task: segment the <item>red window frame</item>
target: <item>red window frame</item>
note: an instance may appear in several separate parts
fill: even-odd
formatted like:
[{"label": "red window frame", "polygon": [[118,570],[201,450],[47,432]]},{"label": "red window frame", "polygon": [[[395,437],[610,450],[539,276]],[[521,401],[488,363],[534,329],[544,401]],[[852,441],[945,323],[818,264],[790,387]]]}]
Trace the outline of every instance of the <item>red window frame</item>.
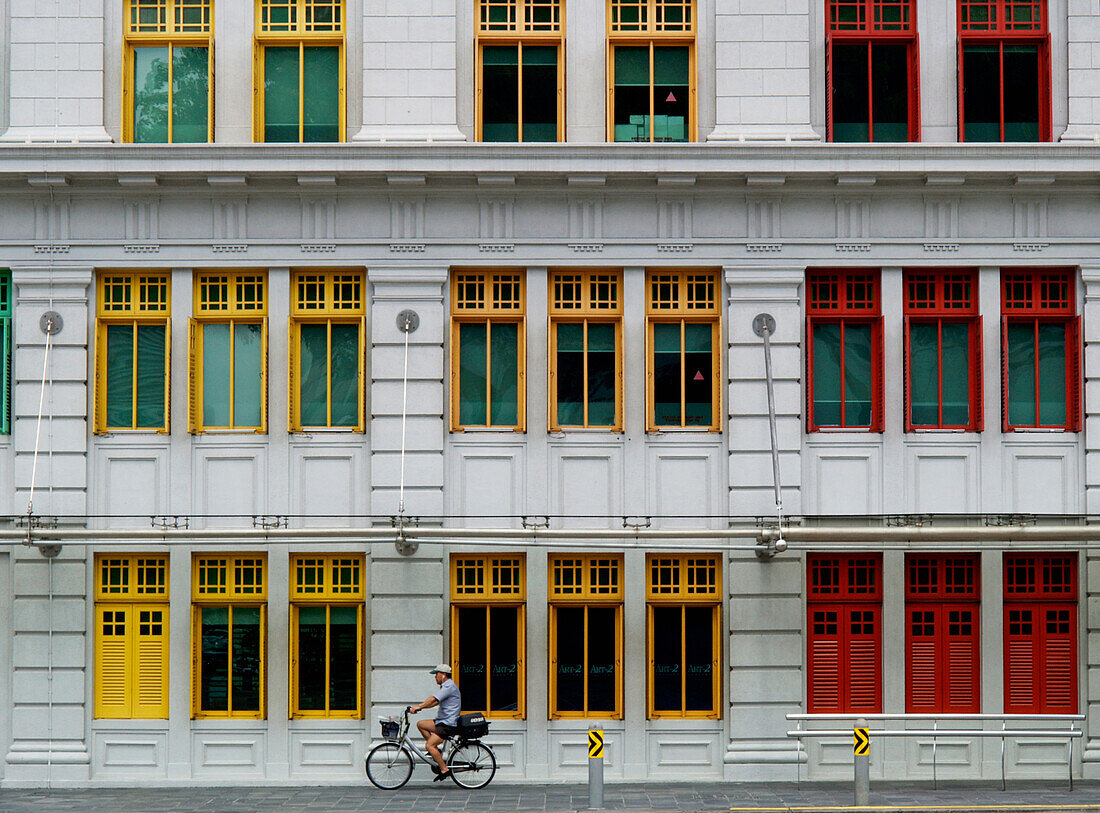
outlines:
[{"label": "red window frame", "polygon": [[1078,713],[1078,556],[1074,553],[1011,553],[1004,556],[1004,710],[1008,713]]},{"label": "red window frame", "polygon": [[978,554],[907,554],[906,562],[906,713],[977,713],[980,709],[980,562]]},{"label": "red window frame", "polygon": [[[983,323],[979,311],[978,275],[975,269],[906,269],[904,273],[903,292],[904,332],[904,393],[905,431],[940,429],[982,431],[984,427],[983,400]],[[940,360],[938,409],[939,421],[929,424],[915,424],[912,419],[910,361],[910,328],[911,324],[937,324],[940,337]],[[946,323],[966,323],[969,327],[969,422],[965,424],[944,423],[943,418],[942,346],[942,325]]]},{"label": "red window frame", "polygon": [[[916,0],[827,0],[826,19],[826,115],[827,141],[834,141],[833,120],[833,46],[835,42],[866,43],[868,66],[868,120],[869,142],[874,142],[874,108],[872,42],[899,41],[907,43],[908,61],[908,141],[920,142],[919,48],[916,27]],[[884,21],[885,9],[894,9],[900,12],[902,23]],[[846,22],[841,19],[844,10],[855,11],[856,22]]]},{"label": "red window frame", "polygon": [[809,713],[879,713],[882,707],[882,554],[810,554],[807,559],[807,708]]},{"label": "red window frame", "polygon": [[[979,42],[995,42],[999,44],[1000,78],[1000,141],[1004,142],[1004,99],[1005,93],[1004,44],[1034,44],[1038,46],[1039,130],[1039,142],[1052,141],[1050,41],[1047,0],[958,0],[956,17],[958,37],[958,141],[965,142],[965,107],[964,46]],[[1025,22],[1011,22],[1015,10],[1026,7],[1031,10],[1031,19]],[[972,13],[983,9],[988,21],[974,21]]]},{"label": "red window frame", "polygon": [[[807,339],[807,432],[815,432],[821,429],[872,432],[883,432],[883,321],[881,313],[881,290],[880,269],[815,269],[807,271],[806,279]],[[872,361],[871,426],[846,426],[845,393],[841,388],[841,422],[837,425],[818,425],[814,410],[814,325],[832,323],[841,325],[841,381],[844,381],[844,331],[847,324],[871,324]]]},{"label": "red window frame", "polygon": [[[1001,290],[1002,294],[1001,357],[1002,381],[1002,430],[1009,433],[1019,428],[1037,428],[1060,429],[1071,432],[1082,431],[1082,389],[1081,352],[1082,334],[1081,318],[1078,313],[1074,269],[1024,268],[1002,270]],[[1014,424],[1010,422],[1008,367],[1008,325],[1032,323],[1037,333],[1039,324],[1065,324],[1066,420],[1064,424],[1040,424],[1039,395],[1039,353],[1035,353],[1035,424]]]}]

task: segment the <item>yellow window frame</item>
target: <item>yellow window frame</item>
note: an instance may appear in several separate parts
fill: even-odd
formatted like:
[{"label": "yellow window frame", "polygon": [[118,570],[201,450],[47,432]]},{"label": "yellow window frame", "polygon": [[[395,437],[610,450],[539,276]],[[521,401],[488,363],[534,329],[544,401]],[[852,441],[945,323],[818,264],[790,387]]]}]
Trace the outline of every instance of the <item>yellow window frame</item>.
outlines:
[{"label": "yellow window frame", "polygon": [[[335,270],[293,269],[291,275],[291,316],[289,321],[288,364],[289,395],[288,400],[288,424],[290,433],[318,430],[365,432],[365,385],[364,364],[366,349],[365,291],[366,287],[365,273],[355,270]],[[357,325],[359,329],[357,403],[358,417],[355,427],[332,427],[332,370],[331,365],[332,329],[333,325]],[[329,351],[327,370],[327,424],[318,426],[304,424],[301,419],[301,329],[304,324],[327,324],[327,340]]]},{"label": "yellow window frame", "polygon": [[[97,276],[97,303],[95,357],[95,397],[94,434],[123,431],[155,432],[159,434],[168,434],[170,430],[171,338],[171,277],[167,272],[147,271],[102,271]],[[164,391],[164,418],[161,426],[137,427],[137,329],[139,325],[163,326],[165,330]],[[131,404],[131,426],[108,426],[107,421],[107,341],[108,327],[131,325],[134,332],[132,367]]]},{"label": "yellow window frame", "polygon": [[[493,270],[455,269],[451,276],[451,313],[450,428],[452,432],[462,432],[470,428],[490,428],[524,433],[526,429],[526,274],[524,269],[497,269]],[[460,420],[460,328],[461,324],[486,324],[486,424],[462,424]],[[491,352],[491,334],[493,324],[517,324],[517,424],[492,425],[491,381],[492,377]]]},{"label": "yellow window frame", "polygon": [[[188,429],[191,434],[200,434],[208,431],[266,433],[268,420],[268,340],[267,294],[268,276],[266,271],[200,271],[193,276],[194,316],[189,320],[188,351],[190,368],[189,377]],[[230,329],[229,424],[225,426],[206,425],[203,414],[204,382],[203,343],[203,326],[209,324],[227,324]],[[235,333],[237,326],[261,325],[260,400],[260,425],[237,425],[235,418]]]},{"label": "yellow window frame", "polygon": [[[208,54],[207,143],[214,141],[214,15],[213,0],[148,0],[124,0],[123,23],[125,49],[124,49],[122,82],[123,142],[134,142],[134,121],[133,108],[136,90],[134,86],[134,49],[140,47],[168,47],[168,143],[173,143],[173,72],[175,47],[206,47]],[[135,11],[142,7],[154,7],[160,10],[163,22],[151,30],[143,30],[143,26],[135,24]],[[185,25],[182,21],[182,11],[188,8],[198,8],[204,13],[205,23],[197,27]]]},{"label": "yellow window frame", "polygon": [[[484,50],[485,46],[517,46],[517,142],[523,142],[523,49],[525,45],[541,46],[555,46],[557,53],[557,90],[556,94],[557,122],[557,142],[565,141],[564,103],[565,3],[561,0],[478,0],[475,15],[476,53],[476,101],[475,108],[477,141],[483,141],[484,86],[483,82]],[[533,21],[535,8],[549,8],[553,22],[544,25]],[[507,23],[493,23],[488,19],[492,9],[504,9],[509,19]]]},{"label": "yellow window frame", "polygon": [[656,432],[679,428],[671,424],[657,424],[655,418],[655,360],[654,325],[659,324],[678,324],[680,328],[680,428],[690,428],[686,421],[686,381],[687,377],[685,332],[687,324],[711,324],[712,365],[711,376],[712,421],[706,429],[711,432],[721,431],[723,400],[722,356],[726,345],[722,338],[721,300],[722,286],[718,272],[701,269],[648,269],[646,276],[647,304],[646,321],[646,432]]},{"label": "yellow window frame", "polygon": [[[98,719],[168,719],[169,644],[168,559],[166,555],[144,553],[130,554],[102,553],[95,555],[93,562],[94,594],[95,698],[94,716]],[[121,622],[122,635],[113,634]],[[153,618],[152,613],[160,613],[159,621]],[[155,633],[152,625],[159,625],[160,631]]]},{"label": "yellow window frame", "polygon": [[[607,52],[606,56],[607,96],[606,114],[607,140],[614,143],[614,130],[615,48],[619,46],[649,47],[650,108],[649,113],[649,141],[654,142],[654,48],[662,46],[688,46],[690,96],[688,120],[687,124],[688,142],[696,142],[698,138],[698,77],[695,22],[698,18],[697,0],[608,0],[606,8]],[[665,26],[658,22],[661,10],[668,5],[688,10],[689,24],[680,26]],[[645,11],[646,21],[643,26],[629,27],[615,23],[617,10],[624,7],[636,8]]]},{"label": "yellow window frame", "polygon": [[[304,107],[305,99],[304,74],[304,48],[330,46],[339,48],[338,104],[339,108],[338,134],[340,143],[346,141],[346,50],[345,46],[346,14],[346,0],[255,0],[255,33],[253,56],[253,142],[264,143],[264,107],[265,103],[264,52],[267,46],[280,47],[299,46],[299,143],[304,142]],[[336,29],[311,29],[307,22],[308,12],[315,5],[338,9],[340,19]],[[286,30],[278,30],[264,23],[264,10],[269,7],[292,8],[296,22]]]},{"label": "yellow window frame", "polygon": [[[450,571],[451,593],[451,654],[457,678],[461,657],[458,616],[461,608],[485,608],[486,642],[485,661],[487,669],[486,682],[486,709],[465,708],[464,711],[483,711],[487,717],[502,719],[526,719],[526,558],[524,554],[452,554]],[[492,690],[490,678],[493,627],[489,610],[494,607],[517,607],[516,619],[517,683],[517,709],[513,711],[490,710],[492,705]]]},{"label": "yellow window frame", "polygon": [[[623,558],[621,554],[551,554],[549,560],[550,635],[549,642],[549,719],[576,719],[596,717],[604,719],[623,719],[623,600],[624,596],[623,573]],[[594,607],[615,609],[615,705],[612,711],[589,712],[588,707],[589,651],[588,610]],[[563,607],[584,607],[584,626],[582,634],[584,658],[583,687],[584,711],[564,711],[557,708],[557,648],[559,628],[558,610]],[[577,630],[569,629],[568,635],[576,635]]]},{"label": "yellow window frame", "polygon": [[333,554],[304,554],[292,556],[290,564],[291,576],[290,601],[303,603],[314,602],[321,603],[361,601],[365,599],[365,560],[363,554],[347,553]]},{"label": "yellow window frame", "polygon": [[[549,396],[548,401],[548,427],[553,432],[576,428],[597,428],[615,432],[623,432],[623,388],[624,384],[622,322],[622,271],[615,269],[552,269],[548,275],[548,304],[550,317],[548,355]],[[591,425],[589,419],[588,388],[588,328],[590,324],[613,324],[615,331],[615,416],[613,425]],[[563,425],[558,422],[558,398],[557,363],[558,327],[562,324],[581,324],[583,328],[583,377],[584,381],[583,422],[578,425]]]},{"label": "yellow window frame", "polygon": [[[267,712],[266,660],[267,656],[267,553],[220,554],[192,554],[192,611],[191,618],[192,664],[191,708],[192,719],[265,719]],[[229,644],[227,649],[228,667],[228,687],[233,686],[233,617],[235,608],[258,608],[260,612],[259,710],[236,711],[233,707],[233,692],[228,690],[227,709],[214,711],[201,709],[202,664],[201,649],[201,613],[204,608],[224,608],[228,610]]]},{"label": "yellow window frame", "polygon": [[[289,706],[291,719],[364,719],[363,696],[363,678],[364,606],[362,602],[356,604],[331,602],[298,602],[291,605],[291,670]],[[326,616],[325,623],[326,632],[325,645],[325,709],[303,709],[299,707],[300,668],[299,663],[299,615],[301,608],[324,608]],[[331,610],[340,607],[352,607],[356,610],[357,624],[356,668],[356,709],[331,710],[330,676],[331,670]]]},{"label": "yellow window frame", "polygon": [[[646,554],[646,590],[647,612],[646,642],[647,652],[647,718],[652,719],[720,719],[721,688],[720,675],[721,653],[722,557],[717,554],[661,554]],[[681,699],[686,698],[686,643],[688,634],[696,631],[686,629],[686,607],[710,606],[712,614],[711,632],[712,711],[700,711],[683,709],[679,711],[657,710],[655,704],[654,608],[659,607],[679,607],[681,622],[681,653],[680,657]]]}]

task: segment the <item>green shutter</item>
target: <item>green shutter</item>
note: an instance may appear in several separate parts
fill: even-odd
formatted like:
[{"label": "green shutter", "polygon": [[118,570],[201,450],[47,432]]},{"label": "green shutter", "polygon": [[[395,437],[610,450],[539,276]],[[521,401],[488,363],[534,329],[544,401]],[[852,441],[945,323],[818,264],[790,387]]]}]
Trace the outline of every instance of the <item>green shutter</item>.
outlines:
[{"label": "green shutter", "polygon": [[202,384],[202,422],[204,427],[230,427],[230,413],[229,409],[231,364],[230,343],[230,325],[226,323],[211,323],[202,326],[203,357]]},{"label": "green shutter", "polygon": [[832,427],[841,425],[840,342],[840,325],[835,323],[815,323],[813,327],[812,345],[813,359],[813,366],[810,384],[812,395],[814,425],[820,427]]},{"label": "green shutter", "polygon": [[943,426],[969,426],[971,422],[970,409],[970,325],[966,323],[942,323],[942,378]]},{"label": "green shutter", "polygon": [[1039,324],[1038,329],[1039,375],[1039,426],[1067,426],[1066,402],[1066,325],[1062,323]]},{"label": "green shutter", "polygon": [[2,342],[2,356],[0,356],[0,402],[0,434],[7,435],[11,433],[13,353],[12,342],[12,296],[10,271],[0,271],[0,342]]},{"label": "green shutter", "polygon": [[680,323],[658,323],[653,325],[653,377],[654,425],[659,426],[680,426],[682,421],[681,410],[681,382],[682,376]]},{"label": "green shutter", "polygon": [[939,363],[938,344],[938,332],[936,323],[911,323],[910,330],[909,363],[911,424],[917,426],[939,426],[938,402],[939,398],[938,367]]},{"label": "green shutter", "polygon": [[613,426],[615,422],[616,346],[615,325],[606,323],[588,324],[588,425],[593,426]]},{"label": "green shutter", "polygon": [[873,376],[872,353],[872,326],[868,324],[846,324],[844,332],[844,373],[845,425],[852,427],[869,427],[872,421],[872,386]]},{"label": "green shutter", "polygon": [[1035,354],[1034,323],[1009,323],[1007,327],[1007,371],[1009,424],[1013,426],[1033,426],[1037,424],[1035,393]]},{"label": "green shutter", "polygon": [[136,328],[137,346],[137,387],[135,403],[136,413],[135,428],[163,428],[166,422],[165,405],[165,383],[166,333],[164,324],[146,325],[139,324]]}]

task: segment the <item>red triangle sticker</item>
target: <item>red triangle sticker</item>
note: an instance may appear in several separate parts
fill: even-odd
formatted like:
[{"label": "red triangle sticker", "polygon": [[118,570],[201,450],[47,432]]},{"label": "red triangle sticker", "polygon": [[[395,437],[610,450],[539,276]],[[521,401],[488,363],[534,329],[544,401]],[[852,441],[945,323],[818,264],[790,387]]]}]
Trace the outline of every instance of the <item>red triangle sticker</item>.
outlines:
[{"label": "red triangle sticker", "polygon": [[674,103],[677,101],[673,93],[674,92],[670,92],[666,98],[666,102],[670,103]]},{"label": "red triangle sticker", "polygon": [[697,371],[693,379],[695,381],[703,381],[705,380],[703,375],[701,371]]}]

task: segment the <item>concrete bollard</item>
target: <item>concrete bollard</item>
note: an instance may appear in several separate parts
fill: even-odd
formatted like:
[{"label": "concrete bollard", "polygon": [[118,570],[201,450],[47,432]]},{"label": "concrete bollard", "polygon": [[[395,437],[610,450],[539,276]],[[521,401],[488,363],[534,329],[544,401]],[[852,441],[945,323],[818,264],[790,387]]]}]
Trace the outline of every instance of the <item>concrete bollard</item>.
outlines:
[{"label": "concrete bollard", "polygon": [[855,721],[854,733],[854,789],[856,806],[867,806],[869,802],[870,779],[869,775],[870,743],[869,730],[866,722],[862,717]]},{"label": "concrete bollard", "polygon": [[603,779],[604,775],[604,760],[603,756],[604,738],[602,729],[593,728],[588,731],[588,756],[589,809],[596,810],[603,809],[604,805]]}]

